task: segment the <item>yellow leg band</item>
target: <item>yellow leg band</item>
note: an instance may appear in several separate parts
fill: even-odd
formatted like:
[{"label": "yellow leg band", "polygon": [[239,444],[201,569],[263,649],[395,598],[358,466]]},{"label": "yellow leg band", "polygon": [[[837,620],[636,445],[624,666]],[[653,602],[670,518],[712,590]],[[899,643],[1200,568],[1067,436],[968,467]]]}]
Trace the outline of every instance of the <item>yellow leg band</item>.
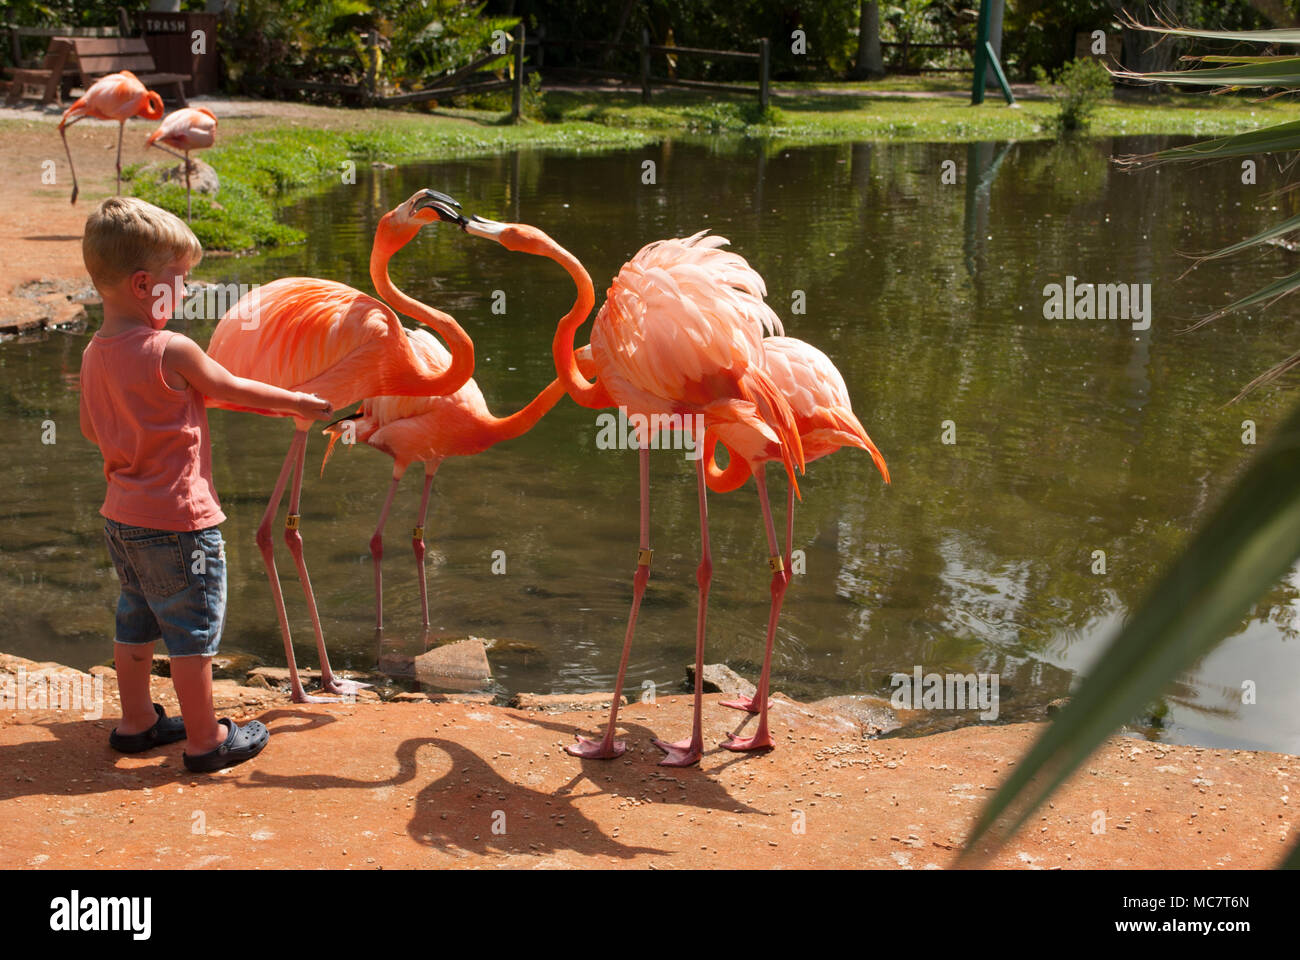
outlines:
[{"label": "yellow leg band", "polygon": [[291,513],[286,516],[285,529],[288,530],[298,530],[300,522],[300,515]]},{"label": "yellow leg band", "polygon": [[652,562],[653,550],[648,548],[646,549],[639,549],[638,554],[637,565],[640,566],[650,567]]},{"label": "yellow leg band", "polygon": [[416,540],[423,540],[424,536],[424,527],[420,526],[417,526],[412,529],[412,538]]},{"label": "yellow leg band", "polygon": [[768,565],[773,572],[781,572],[784,568],[783,558],[779,555],[768,557]]}]

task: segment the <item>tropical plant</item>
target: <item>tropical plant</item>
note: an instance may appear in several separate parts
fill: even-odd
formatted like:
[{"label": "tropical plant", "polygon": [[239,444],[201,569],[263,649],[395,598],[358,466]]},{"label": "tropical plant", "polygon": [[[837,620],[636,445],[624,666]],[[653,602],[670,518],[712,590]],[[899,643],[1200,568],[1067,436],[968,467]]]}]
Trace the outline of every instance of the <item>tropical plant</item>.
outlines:
[{"label": "tropical plant", "polygon": [[[1183,671],[1232,632],[1253,605],[1295,564],[1300,552],[1300,412],[1297,406],[1125,625],[1081,683],[1065,709],[1043,733],[979,815],[962,855],[968,858],[1008,838],[1110,734],[1158,697]],[[1188,58],[1206,68],[1140,74],[1121,71],[1120,76],[1144,82],[1293,91],[1300,88],[1300,56],[1288,54],[1258,56],[1230,53]],[[1130,165],[1257,156],[1300,149],[1300,123],[1290,122],[1260,130],[1124,159]],[[1300,46],[1300,29],[1233,31],[1190,30],[1167,23],[1148,27],[1128,18],[1125,27],[1183,37]],[[1208,314],[1201,322],[1254,304],[1270,302],[1300,287],[1299,272]],[[1300,218],[1293,218],[1210,255],[1207,259],[1228,255],[1300,228]],[[1247,389],[1279,375],[1300,362],[1299,354],[1276,366]],[[1295,844],[1283,865],[1300,868],[1300,845]]]}]

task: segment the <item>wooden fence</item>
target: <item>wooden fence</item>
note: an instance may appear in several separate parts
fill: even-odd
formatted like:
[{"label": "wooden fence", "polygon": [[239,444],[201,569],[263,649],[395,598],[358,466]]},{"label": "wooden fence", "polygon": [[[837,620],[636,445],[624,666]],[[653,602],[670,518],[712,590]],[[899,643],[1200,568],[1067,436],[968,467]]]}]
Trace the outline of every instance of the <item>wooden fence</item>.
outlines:
[{"label": "wooden fence", "polygon": [[[643,29],[639,43],[570,39],[554,39],[541,36],[537,41],[539,49],[539,65],[545,62],[544,47],[598,48],[609,52],[617,51],[634,52],[638,55],[639,71],[635,75],[612,70],[571,67],[562,67],[553,72],[565,75],[616,80],[639,84],[643,103],[650,103],[653,85],[736,93],[757,93],[761,107],[767,108],[770,96],[770,41],[766,38],[760,39],[757,52],[707,49],[650,43],[648,30]],[[660,55],[667,59],[680,56],[748,61],[757,64],[757,85],[677,79],[673,77],[651,76],[652,59]]]}]

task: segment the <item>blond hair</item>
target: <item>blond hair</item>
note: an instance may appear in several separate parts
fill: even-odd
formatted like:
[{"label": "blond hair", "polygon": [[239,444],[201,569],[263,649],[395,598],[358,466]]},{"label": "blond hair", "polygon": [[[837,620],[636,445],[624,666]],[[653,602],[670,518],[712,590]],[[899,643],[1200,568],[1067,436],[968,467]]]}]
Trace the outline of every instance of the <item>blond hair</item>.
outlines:
[{"label": "blond hair", "polygon": [[97,286],[115,284],[139,269],[156,274],[175,261],[185,259],[192,268],[202,257],[202,247],[188,225],[173,214],[135,197],[109,197],[87,219],[82,245],[84,265]]}]

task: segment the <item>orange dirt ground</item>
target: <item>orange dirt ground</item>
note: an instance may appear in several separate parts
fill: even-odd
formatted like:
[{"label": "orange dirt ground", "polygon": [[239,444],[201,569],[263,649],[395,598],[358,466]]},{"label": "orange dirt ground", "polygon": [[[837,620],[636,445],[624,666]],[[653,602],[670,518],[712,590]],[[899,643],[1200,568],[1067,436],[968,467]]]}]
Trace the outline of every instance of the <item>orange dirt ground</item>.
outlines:
[{"label": "orange dirt ground", "polygon": [[[325,867],[366,869],[426,867],[795,867],[929,869],[951,866],[979,808],[1043,727],[1037,723],[972,727],[922,738],[865,740],[845,720],[775,699],[771,722],[777,750],[739,756],[717,746],[728,731],[755,722],[705,697],[705,757],[698,768],[660,768],[651,735],[684,736],[690,729],[690,696],[677,695],[624,708],[620,719],[630,751],[615,762],[580,761],[561,750],[577,732],[596,732],[605,712],[550,713],[509,709],[475,701],[294,705],[280,692],[217,682],[220,715],[263,720],[273,733],[269,747],[252,761],[214,775],[190,775],[181,764],[181,743],[126,757],[110,750],[106,738],[120,712],[112,670],[94,668],[104,679],[104,717],[87,721],[77,712],[0,710],[0,868]],[[1295,819],[1288,792],[1300,775],[1300,757],[1240,750],[1214,750],[1113,737],[991,862],[1005,868],[1271,868],[1283,859]],[[153,698],[177,713],[169,680],[155,677]],[[0,682],[18,669],[39,666],[0,656]],[[1092,832],[1100,810],[1105,815],[1105,833]]]}]

